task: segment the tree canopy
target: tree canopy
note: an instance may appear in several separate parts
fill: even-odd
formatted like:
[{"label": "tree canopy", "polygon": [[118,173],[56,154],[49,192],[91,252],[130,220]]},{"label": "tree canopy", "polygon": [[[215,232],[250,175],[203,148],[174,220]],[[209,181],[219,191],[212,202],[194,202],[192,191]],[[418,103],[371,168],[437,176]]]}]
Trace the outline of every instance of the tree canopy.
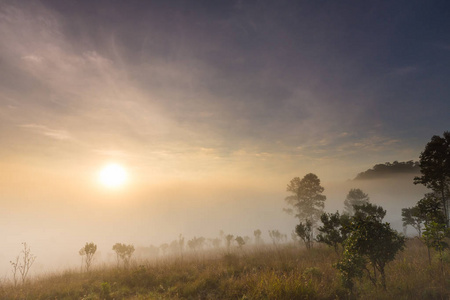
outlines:
[{"label": "tree canopy", "polygon": [[449,224],[449,207],[450,183],[450,132],[444,132],[443,137],[436,135],[432,137],[430,142],[426,146],[420,157],[420,171],[422,175],[414,178],[414,184],[422,184],[434,191],[436,195],[439,195],[442,205],[442,209],[445,216],[447,227]]},{"label": "tree canopy", "polygon": [[351,189],[347,195],[345,200],[344,203],[344,210],[346,214],[353,215],[354,211],[353,205],[362,205],[369,202],[370,198],[369,198],[368,194],[364,193],[361,189],[357,188],[355,189]]},{"label": "tree canopy", "polygon": [[310,220],[314,224],[319,220],[320,216],[323,212],[326,196],[322,194],[324,190],[320,183],[320,179],[314,173],[309,173],[301,179],[298,177],[293,178],[287,186],[287,191],[292,194],[284,199],[294,209],[285,209],[286,212],[291,213],[295,213],[295,216],[301,221]]}]

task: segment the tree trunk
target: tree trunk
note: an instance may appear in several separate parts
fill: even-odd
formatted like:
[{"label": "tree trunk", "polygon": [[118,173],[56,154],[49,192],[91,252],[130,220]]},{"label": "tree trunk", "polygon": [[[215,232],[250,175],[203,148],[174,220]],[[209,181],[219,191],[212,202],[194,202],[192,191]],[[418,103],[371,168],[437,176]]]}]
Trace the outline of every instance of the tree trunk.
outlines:
[{"label": "tree trunk", "polygon": [[381,283],[384,290],[386,290],[386,280],[385,276],[384,267],[380,267]]}]

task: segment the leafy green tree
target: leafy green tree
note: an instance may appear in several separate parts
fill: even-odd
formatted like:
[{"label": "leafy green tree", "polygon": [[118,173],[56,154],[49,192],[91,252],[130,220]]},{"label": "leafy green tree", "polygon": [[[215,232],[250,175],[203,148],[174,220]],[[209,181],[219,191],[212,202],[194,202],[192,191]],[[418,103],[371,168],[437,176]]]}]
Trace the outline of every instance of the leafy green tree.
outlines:
[{"label": "leafy green tree", "polygon": [[117,264],[119,267],[119,262],[122,261],[124,268],[128,268],[131,258],[135,250],[134,246],[132,245],[128,245],[120,243],[115,243],[117,244],[113,245],[112,250],[116,251]]},{"label": "leafy green tree", "polygon": [[351,189],[347,195],[345,200],[344,203],[344,213],[345,213],[349,215],[353,215],[354,211],[353,205],[362,205],[368,203],[369,203],[370,198],[369,198],[368,194],[364,193],[361,189],[357,188],[358,189]]},{"label": "leafy green tree", "polygon": [[321,215],[321,221],[323,225],[318,228],[319,233],[315,239],[319,242],[324,243],[334,248],[337,254],[339,254],[338,249],[343,243],[347,237],[348,233],[348,227],[350,224],[350,216],[345,214],[340,216],[339,212],[333,213],[325,213]]},{"label": "leafy green tree", "polygon": [[307,219],[305,223],[299,222],[301,223],[296,226],[295,231],[300,238],[302,239],[305,244],[306,248],[309,250],[312,248],[313,244],[313,225],[311,221]]},{"label": "leafy green tree", "polygon": [[286,212],[291,213],[295,213],[295,216],[302,222],[309,220],[314,225],[316,224],[323,212],[326,196],[322,194],[324,190],[320,183],[320,179],[315,174],[309,173],[301,179],[298,177],[293,178],[287,186],[287,191],[292,194],[284,199],[293,208],[285,209]]},{"label": "leafy green tree", "polygon": [[[445,225],[445,217],[444,213],[442,209],[442,203],[435,193],[427,193],[424,198],[418,201],[417,206],[419,213],[423,217],[425,229],[431,227],[427,226],[432,222]],[[422,236],[422,240],[427,247],[429,264],[431,265],[431,254],[430,249],[433,248],[432,241],[429,241],[432,235],[428,229],[428,233]]]},{"label": "leafy green tree", "polygon": [[378,206],[374,204],[369,203],[365,203],[361,205],[354,205],[353,207],[355,214],[354,212],[354,217],[359,218],[365,218],[369,216],[373,216],[375,218],[379,221],[382,221],[386,214],[386,210],[385,210],[380,206]]},{"label": "leafy green tree", "polygon": [[422,184],[431,189],[438,195],[442,204],[442,209],[444,213],[446,226],[449,227],[449,206],[450,184],[450,132],[446,131],[442,137],[435,135],[431,138],[431,140],[426,146],[424,150],[420,155],[420,171],[422,176],[414,178],[414,184]]},{"label": "leafy green tree", "polygon": [[445,223],[440,223],[435,221],[431,221],[425,225],[425,229],[423,234],[423,238],[428,248],[433,248],[438,251],[441,268],[441,271],[444,275],[444,269],[443,254],[444,250],[449,248],[449,246],[445,239],[450,236],[450,229],[446,227]]},{"label": "leafy green tree", "polygon": [[[345,242],[344,257],[336,266],[343,276],[347,276],[343,282],[351,286],[353,277],[362,275],[361,270],[365,270],[373,284],[377,285],[377,272],[379,272],[382,287],[386,290],[386,281],[385,268],[387,264],[393,260],[398,252],[404,249],[405,242],[405,238],[392,229],[389,223],[383,223],[376,216],[356,216],[352,218],[349,235]],[[367,267],[368,263],[372,266],[373,272]]]},{"label": "leafy green tree", "polygon": [[279,232],[279,230],[269,230],[268,232],[271,239],[273,243],[273,245],[277,246],[279,244],[283,242],[283,240],[287,240],[287,236]]},{"label": "leafy green tree", "polygon": [[403,226],[405,230],[408,225],[412,226],[413,228],[417,230],[419,237],[423,236],[422,235],[422,232],[423,224],[425,220],[423,215],[420,211],[418,206],[416,204],[416,206],[409,208],[403,208],[402,211],[401,215],[402,215]]}]

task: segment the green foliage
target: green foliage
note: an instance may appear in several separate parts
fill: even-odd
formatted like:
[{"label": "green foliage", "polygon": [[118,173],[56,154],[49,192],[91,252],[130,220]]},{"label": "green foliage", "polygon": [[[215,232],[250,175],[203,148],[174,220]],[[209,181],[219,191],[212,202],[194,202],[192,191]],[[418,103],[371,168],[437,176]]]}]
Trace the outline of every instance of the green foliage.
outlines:
[{"label": "green foliage", "polygon": [[424,198],[418,201],[417,206],[420,216],[424,219],[424,223],[426,224],[432,221],[445,224],[445,216],[442,207],[442,203],[435,193],[427,193]]},{"label": "green foliage", "polygon": [[318,228],[319,233],[316,238],[318,242],[324,243],[328,245],[333,247],[337,254],[339,245],[342,245],[347,237],[348,233],[348,227],[350,224],[350,217],[347,215],[341,215],[337,212],[333,214],[331,213],[325,213],[321,215],[321,221],[323,225]]},{"label": "green foliage", "polygon": [[436,135],[432,137],[430,142],[426,146],[420,157],[420,170],[422,176],[414,178],[414,184],[422,184],[431,189],[439,196],[446,221],[447,227],[449,224],[449,208],[450,182],[450,132],[446,131],[442,137]]},{"label": "green foliage", "polygon": [[107,282],[103,282],[101,285],[101,290],[100,295],[102,298],[103,299],[107,300],[111,299],[111,294],[110,296],[111,291],[111,287],[109,283]]},{"label": "green foliage", "polygon": [[353,215],[354,211],[353,205],[362,205],[369,202],[370,198],[369,198],[368,194],[364,193],[361,189],[351,189],[347,195],[345,200],[344,203],[344,207],[345,213],[349,215]]},{"label": "green foliage", "polygon": [[[355,216],[351,221],[349,237],[345,241],[344,259],[336,265],[344,279],[344,283],[347,287],[351,287],[352,283],[353,277],[359,276],[362,269],[366,270],[372,282],[376,284],[377,279],[376,271],[380,272],[381,276],[381,284],[386,290],[385,270],[385,266],[394,259],[397,253],[404,249],[405,242],[405,238],[392,229],[388,223],[383,223],[375,216]],[[366,262],[369,262],[373,269],[373,273],[370,272]]]},{"label": "green foliage", "polygon": [[361,205],[354,205],[353,207],[355,212],[354,217],[357,218],[362,219],[366,218],[370,216],[381,222],[385,216],[386,214],[386,210],[385,210],[380,206],[375,205],[370,203],[365,203]]},{"label": "green foliage", "polygon": [[301,179],[298,177],[293,178],[287,186],[287,191],[293,194],[285,198],[285,201],[294,209],[287,209],[286,212],[293,212],[300,221],[310,220],[315,225],[323,211],[326,196],[322,194],[324,189],[320,184],[320,179],[315,174],[309,173]]},{"label": "green foliage", "polygon": [[132,245],[128,245],[120,243],[116,243],[112,248],[116,253],[117,260],[117,264],[119,267],[119,262],[122,261],[124,267],[127,268],[129,267],[129,264],[132,256],[135,250],[134,246]]},{"label": "green foliage", "polygon": [[450,229],[446,227],[445,223],[440,223],[435,221],[431,221],[425,224],[425,229],[423,233],[423,240],[428,248],[433,248],[438,252],[441,265],[442,273],[443,271],[443,254],[444,250],[449,248],[449,244],[444,240],[450,236]]},{"label": "green foliage", "polygon": [[311,221],[310,220],[306,220],[306,221],[307,222],[298,224],[295,229],[296,234],[304,241],[305,245],[308,250],[312,248],[313,238],[313,225]]}]

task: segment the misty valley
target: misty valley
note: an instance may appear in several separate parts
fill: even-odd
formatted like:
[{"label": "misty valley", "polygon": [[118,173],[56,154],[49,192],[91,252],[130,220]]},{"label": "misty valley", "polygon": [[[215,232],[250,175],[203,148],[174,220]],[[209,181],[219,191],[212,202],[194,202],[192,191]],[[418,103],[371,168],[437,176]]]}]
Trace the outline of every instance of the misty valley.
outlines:
[{"label": "misty valley", "polygon": [[[328,213],[324,211],[327,197],[317,175],[310,173],[301,178],[296,176],[288,183],[285,213],[300,221],[288,234],[275,229],[268,231],[269,239],[263,239],[261,229],[255,229],[252,236],[241,236],[221,231],[217,237],[207,238],[200,236],[187,239],[180,234],[177,239],[159,246],[136,247],[132,244],[116,243],[103,255],[95,242],[87,242],[79,250],[80,266],[49,274],[29,276],[37,257],[27,243],[22,243],[22,251],[11,261],[12,275],[1,282],[0,296],[5,299],[240,299],[390,299],[398,297],[412,299],[445,299],[450,293],[449,209],[450,177],[450,132],[444,132],[443,137],[434,135],[421,154],[419,162],[398,162],[379,164],[357,176],[352,184],[374,177],[396,176],[400,173],[416,175],[413,183],[425,185],[429,190],[413,207],[403,208],[401,212],[403,232],[399,233],[384,219],[388,211],[371,201],[369,195],[359,188],[350,189],[343,203],[344,210]],[[413,233],[407,234],[408,229],[414,229]]]}]

